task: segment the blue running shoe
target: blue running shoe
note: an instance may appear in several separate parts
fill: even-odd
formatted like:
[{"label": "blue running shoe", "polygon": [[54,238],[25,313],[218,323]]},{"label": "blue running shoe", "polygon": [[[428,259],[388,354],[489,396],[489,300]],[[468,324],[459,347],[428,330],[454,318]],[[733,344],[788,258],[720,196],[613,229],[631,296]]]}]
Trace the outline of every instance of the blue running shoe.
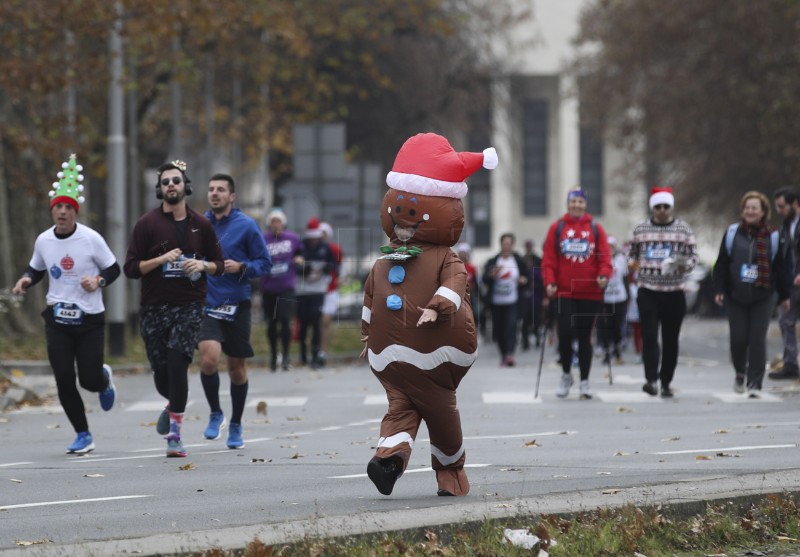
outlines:
[{"label": "blue running shoe", "polygon": [[107,388],[99,393],[99,399],[101,407],[104,411],[108,411],[112,409],[115,401],[116,391],[113,381],[113,374],[112,369],[108,364],[103,364],[103,372],[108,380],[108,384]]},{"label": "blue running shoe", "polygon": [[174,435],[170,435],[167,439],[167,446],[166,457],[176,457],[181,458],[188,456],[183,446],[180,436]]},{"label": "blue running shoe", "polygon": [[213,412],[210,414],[209,423],[204,433],[204,437],[207,439],[214,440],[219,439],[220,435],[220,431],[225,427],[225,415],[221,412]]},{"label": "blue running shoe", "polygon": [[229,429],[228,437],[227,442],[227,447],[230,449],[239,449],[245,446],[242,433],[243,429],[241,424],[231,422]]},{"label": "blue running shoe", "polygon": [[156,423],[156,430],[159,435],[167,435],[170,431],[170,424],[169,407],[167,406],[161,413]]},{"label": "blue running shoe", "polygon": [[67,454],[85,454],[92,451],[95,447],[91,433],[87,431],[85,432],[79,432],[71,445],[67,449]]}]

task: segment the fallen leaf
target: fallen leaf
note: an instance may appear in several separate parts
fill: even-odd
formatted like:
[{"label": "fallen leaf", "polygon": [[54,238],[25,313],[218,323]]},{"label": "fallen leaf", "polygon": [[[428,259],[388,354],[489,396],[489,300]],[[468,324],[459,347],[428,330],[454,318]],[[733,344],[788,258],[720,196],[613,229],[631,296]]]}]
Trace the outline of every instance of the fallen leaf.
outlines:
[{"label": "fallen leaf", "polygon": [[535,439],[531,441],[525,442],[524,446],[529,447],[533,446],[534,447],[541,447],[541,445],[537,443],[537,442]]},{"label": "fallen leaf", "polygon": [[520,471],[520,469],[518,468],[501,468],[500,471]]},{"label": "fallen leaf", "polygon": [[299,459],[304,457],[305,456],[299,453],[296,453],[289,458],[294,459]]},{"label": "fallen leaf", "polygon": [[16,483],[23,483],[22,480],[11,478],[10,477],[10,481]]},{"label": "fallen leaf", "polygon": [[633,413],[634,411],[634,410],[629,408],[623,407],[619,407],[617,411],[621,413]]},{"label": "fallen leaf", "polygon": [[21,370],[17,369],[12,369],[10,372],[13,377],[18,378],[24,378],[26,374]]},{"label": "fallen leaf", "polygon": [[267,405],[266,401],[259,401],[256,407],[257,414],[265,416],[267,415]]},{"label": "fallen leaf", "polygon": [[286,418],[288,422],[289,421],[302,421],[302,417],[296,416],[292,417],[290,416]]},{"label": "fallen leaf", "polygon": [[615,456],[627,456],[630,454],[628,453],[622,452],[618,452],[613,455]]},{"label": "fallen leaf", "polygon": [[191,462],[187,463],[187,464],[179,466],[178,469],[182,471],[188,471],[197,469],[197,467]]},{"label": "fallen leaf", "polygon": [[99,478],[106,477],[102,474],[84,474],[83,478],[84,477],[89,478]]},{"label": "fallen leaf", "polygon": [[620,492],[622,490],[618,489],[607,489],[600,492],[603,494],[615,494]]},{"label": "fallen leaf", "polygon": [[265,462],[265,459],[261,458],[252,458],[251,461],[251,463]]},{"label": "fallen leaf", "polygon": [[41,544],[52,543],[52,541],[48,539],[39,539],[41,540],[27,541],[19,540],[15,540],[15,544],[19,546],[27,546]]},{"label": "fallen leaf", "polygon": [[729,433],[729,430],[724,429],[720,429],[713,432],[716,434],[725,434]]},{"label": "fallen leaf", "polygon": [[722,452],[716,453],[717,458],[718,457],[739,457],[740,455],[735,454],[731,454]]},{"label": "fallen leaf", "polygon": [[61,425],[59,424],[51,424],[47,426],[47,429],[57,429],[61,428]]},{"label": "fallen leaf", "polygon": [[796,542],[800,542],[800,539],[793,538],[785,536],[779,535],[775,537],[778,541],[785,542],[790,542],[794,543]]},{"label": "fallen leaf", "polygon": [[705,455],[699,455],[694,458],[697,460],[713,460],[713,458]]},{"label": "fallen leaf", "polygon": [[597,472],[597,475],[611,475],[611,472]]},{"label": "fallen leaf", "polygon": [[665,442],[672,441],[676,441],[680,440],[680,437],[679,437],[675,436],[677,437],[672,437],[663,439],[660,441]]}]

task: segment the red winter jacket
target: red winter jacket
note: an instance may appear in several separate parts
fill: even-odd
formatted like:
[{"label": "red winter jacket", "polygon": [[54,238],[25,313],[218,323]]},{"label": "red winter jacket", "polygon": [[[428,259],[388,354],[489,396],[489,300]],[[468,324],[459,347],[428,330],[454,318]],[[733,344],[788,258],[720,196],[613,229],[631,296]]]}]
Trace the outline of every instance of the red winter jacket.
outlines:
[{"label": "red winter jacket", "polygon": [[[613,270],[606,232],[600,224],[596,222],[597,239],[592,229],[592,216],[586,213],[578,219],[566,214],[550,226],[543,247],[542,271],[544,285],[557,284],[556,297],[595,300],[602,300],[603,294],[597,284],[597,276],[611,277]],[[560,221],[565,221],[557,244],[555,235]]]}]

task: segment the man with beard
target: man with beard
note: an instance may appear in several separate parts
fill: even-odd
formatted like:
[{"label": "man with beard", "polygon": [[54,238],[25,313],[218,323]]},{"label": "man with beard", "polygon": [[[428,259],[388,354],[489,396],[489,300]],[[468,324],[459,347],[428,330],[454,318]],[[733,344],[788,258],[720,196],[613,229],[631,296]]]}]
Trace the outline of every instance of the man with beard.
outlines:
[{"label": "man with beard", "polygon": [[188,367],[192,360],[206,301],[207,285],[206,274],[221,276],[224,271],[223,256],[213,228],[207,219],[187,206],[185,196],[191,194],[190,181],[186,174],[187,163],[176,160],[162,165],[157,169],[156,197],[163,200],[161,205],[142,216],[135,225],[130,238],[124,269],[127,278],[141,279],[140,331],[145,344],[157,391],[170,402],[157,420],[156,431],[167,437],[167,457],[186,457],[181,438],[181,426],[188,396]]},{"label": "man with beard", "polygon": [[789,308],[785,310],[783,305],[779,305],[779,325],[784,343],[783,362],[781,369],[768,374],[769,378],[774,380],[795,379],[800,378],[800,369],[798,365],[798,352],[796,332],[796,324],[800,315],[800,289],[793,279],[799,274],[797,267],[798,259],[797,254],[800,214],[800,202],[797,191],[793,188],[788,186],[777,189],[773,196],[776,211],[783,221],[780,231],[780,244],[786,270],[790,275],[791,291]]},{"label": "man with beard", "polygon": [[227,448],[236,449],[244,447],[242,420],[248,388],[246,359],[255,356],[250,342],[251,322],[251,280],[269,273],[272,262],[258,224],[233,205],[236,198],[234,179],[226,174],[214,174],[209,181],[208,198],[210,209],[204,215],[213,225],[223,251],[224,261],[224,276],[208,276],[208,293],[205,313],[200,330],[201,381],[211,412],[208,426],[203,435],[208,439],[218,439],[225,424],[225,417],[221,409],[219,393],[220,380],[218,370],[221,353],[225,353],[227,357],[232,407],[227,443]]}]

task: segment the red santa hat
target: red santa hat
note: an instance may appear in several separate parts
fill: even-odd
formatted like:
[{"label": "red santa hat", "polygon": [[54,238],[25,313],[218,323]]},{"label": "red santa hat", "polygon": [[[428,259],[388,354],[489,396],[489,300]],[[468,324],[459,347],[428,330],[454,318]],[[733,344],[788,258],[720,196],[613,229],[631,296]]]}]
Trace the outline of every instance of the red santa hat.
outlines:
[{"label": "red santa hat", "polygon": [[664,187],[654,186],[651,191],[651,195],[649,199],[649,206],[651,209],[660,204],[665,204],[674,207],[674,195],[671,187]]},{"label": "red santa hat", "polygon": [[305,237],[310,239],[319,238],[323,237],[323,231],[320,227],[320,222],[317,217],[313,217],[309,219],[307,224],[305,233]]},{"label": "red santa hat", "polygon": [[399,150],[392,169],[387,176],[387,183],[391,188],[416,194],[443,197],[463,198],[467,193],[467,186],[464,180],[480,168],[495,169],[499,163],[495,148],[487,148],[482,153],[464,152],[456,152],[445,137],[432,133],[420,133],[408,139]]}]

